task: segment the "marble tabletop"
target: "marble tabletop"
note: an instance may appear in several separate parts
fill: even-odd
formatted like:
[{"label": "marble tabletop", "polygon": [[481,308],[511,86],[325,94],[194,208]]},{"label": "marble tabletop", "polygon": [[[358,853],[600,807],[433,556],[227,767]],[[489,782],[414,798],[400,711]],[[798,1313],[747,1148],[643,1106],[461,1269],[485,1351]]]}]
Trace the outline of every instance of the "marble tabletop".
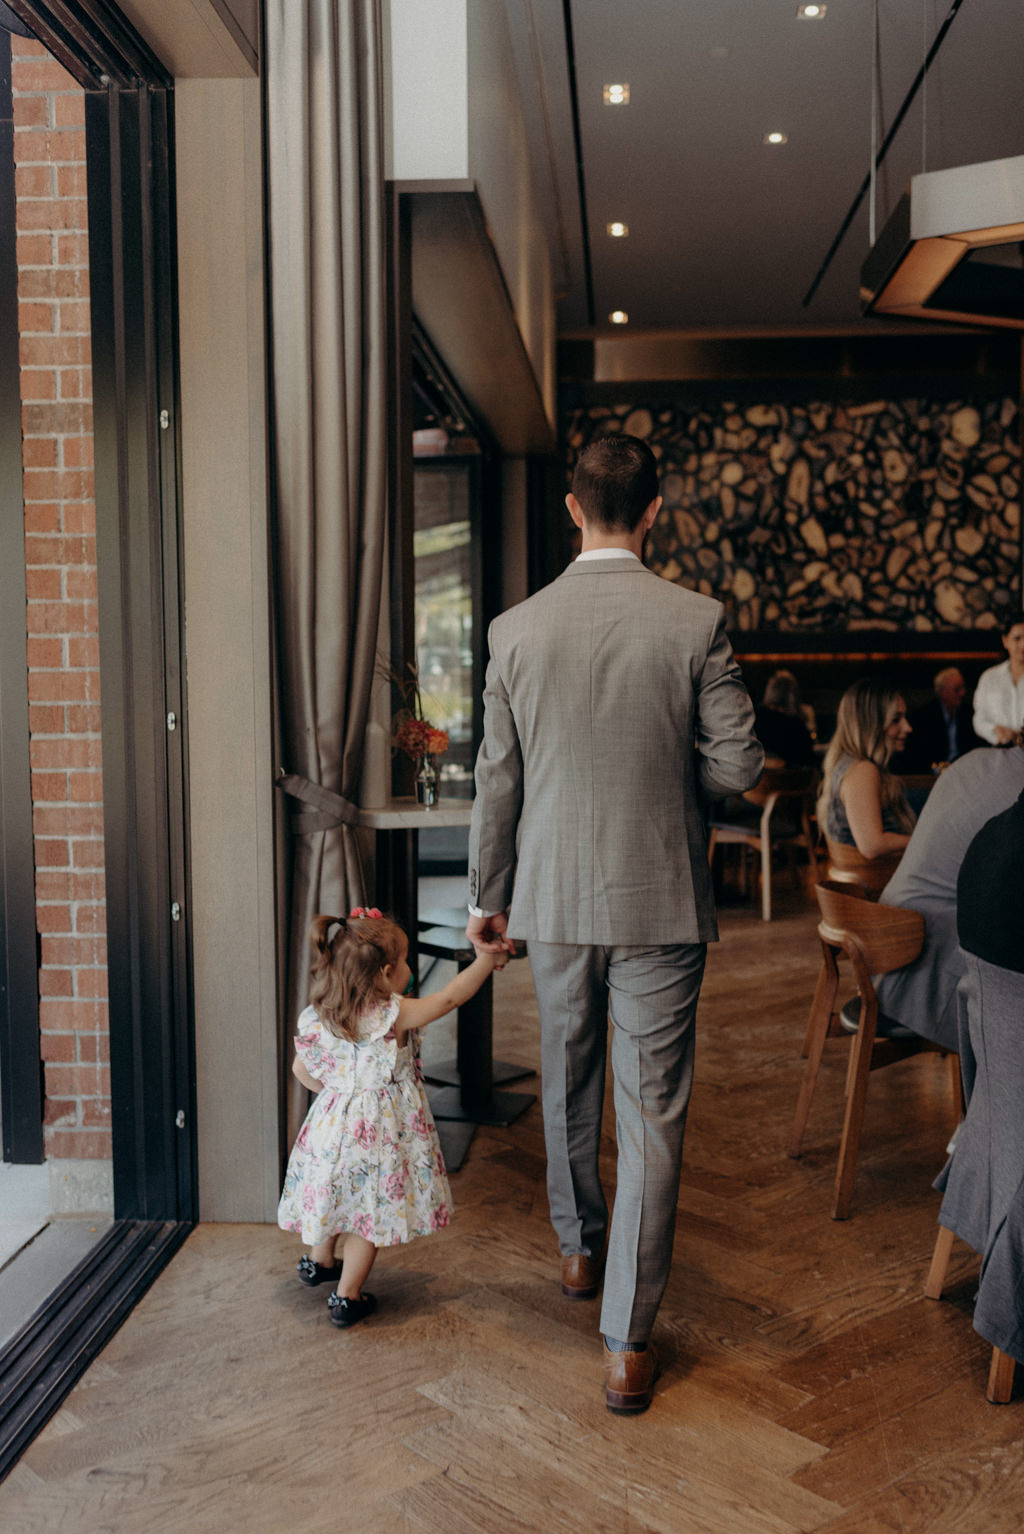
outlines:
[{"label": "marble tabletop", "polygon": [[381,830],[397,829],[420,830],[432,827],[450,827],[469,826],[473,807],[471,800],[440,797],[434,806],[427,808],[411,796],[394,798],[379,808],[359,808],[357,824],[364,827]]}]

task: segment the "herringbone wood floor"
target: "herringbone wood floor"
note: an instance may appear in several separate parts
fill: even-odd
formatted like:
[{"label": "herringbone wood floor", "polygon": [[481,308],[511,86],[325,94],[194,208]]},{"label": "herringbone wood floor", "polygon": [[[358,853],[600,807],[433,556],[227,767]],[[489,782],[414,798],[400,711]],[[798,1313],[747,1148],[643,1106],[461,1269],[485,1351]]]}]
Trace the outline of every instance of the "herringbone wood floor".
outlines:
[{"label": "herringbone wood floor", "polygon": [[[323,1290],[304,1291],[292,1276],[298,1246],[272,1226],[200,1226],[0,1489],[0,1525],[8,1534],[364,1530],[399,1534],[582,1530],[590,1534],[790,1534],[944,1534],[962,1530],[1017,1531],[1024,1522],[1024,1406],[990,1407],[983,1398],[988,1350],[969,1324],[975,1258],[958,1246],[945,1303],[922,1298],[939,1199],[930,1187],[951,1128],[946,1065],[936,1056],[903,1062],[873,1078],[852,1219],[840,1225],[828,1219],[846,1044],[832,1042],[800,1164],[783,1152],[802,1067],[798,1054],[817,965],[813,914],[805,896],[781,891],[779,918],[766,927],[748,907],[726,910],[705,986],[673,1272],[656,1333],[665,1368],[650,1412],[634,1421],[607,1414],[601,1395],[596,1306],[561,1299],[547,1215],[539,1106],[508,1130],[480,1130],[454,1186],[458,1217],[448,1232],[381,1255],[372,1279],[379,1315],[347,1334],[327,1324]],[[525,963],[499,977],[496,1032],[502,1057],[536,1061],[536,1017]],[[613,1129],[609,1118],[606,1172],[614,1174]]]}]

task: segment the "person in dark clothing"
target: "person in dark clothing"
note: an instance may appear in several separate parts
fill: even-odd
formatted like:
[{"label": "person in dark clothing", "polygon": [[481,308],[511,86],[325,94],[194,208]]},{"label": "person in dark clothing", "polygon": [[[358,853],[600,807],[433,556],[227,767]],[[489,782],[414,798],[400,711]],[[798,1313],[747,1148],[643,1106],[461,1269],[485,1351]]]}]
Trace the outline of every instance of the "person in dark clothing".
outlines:
[{"label": "person in dark clothing", "polygon": [[771,677],[766,687],[762,703],[756,708],[754,730],[764,749],[767,757],[777,757],[788,767],[800,767],[813,765],[815,759],[813,738],[802,717],[799,687],[795,677],[789,671],[779,670]]},{"label": "person in dark clothing", "polygon": [[1015,973],[1024,973],[1024,911],[1019,898],[1021,871],[1024,867],[1024,794],[1024,790],[1007,810],[987,821],[971,842],[962,862],[957,885],[957,929],[961,948],[990,964]]},{"label": "person in dark clothing", "polygon": [[966,700],[967,692],[963,677],[958,668],[948,667],[939,672],[934,679],[935,697],[909,716],[913,732],[909,739],[904,759],[904,771],[927,772],[939,763],[952,762],[983,743],[975,733],[972,722],[972,710]]}]

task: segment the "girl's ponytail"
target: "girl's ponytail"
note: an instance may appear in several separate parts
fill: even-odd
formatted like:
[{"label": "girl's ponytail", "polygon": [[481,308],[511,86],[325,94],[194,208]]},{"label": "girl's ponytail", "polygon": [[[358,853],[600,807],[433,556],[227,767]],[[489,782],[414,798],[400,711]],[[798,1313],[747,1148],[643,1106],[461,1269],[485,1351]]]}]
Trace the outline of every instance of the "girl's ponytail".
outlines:
[{"label": "girl's ponytail", "polygon": [[343,931],[347,930],[347,920],[342,917],[321,914],[314,917],[310,930],[310,940],[314,955],[314,965],[317,957],[330,956],[332,944],[328,937],[328,932],[332,926],[337,925]]}]

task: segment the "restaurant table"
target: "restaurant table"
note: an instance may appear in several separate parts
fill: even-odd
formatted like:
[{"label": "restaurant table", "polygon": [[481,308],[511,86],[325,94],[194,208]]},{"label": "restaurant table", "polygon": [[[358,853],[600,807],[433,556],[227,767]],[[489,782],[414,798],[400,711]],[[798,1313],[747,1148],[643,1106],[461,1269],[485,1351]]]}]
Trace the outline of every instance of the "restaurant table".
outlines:
[{"label": "restaurant table", "polygon": [[[493,983],[490,976],[480,990],[457,1010],[456,1058],[423,1066],[429,1098],[449,1170],[458,1170],[477,1126],[506,1127],[536,1101],[536,1093],[497,1091],[495,1086],[536,1074],[533,1067],[493,1060]],[[460,971],[471,963],[476,955],[462,926],[424,925],[420,935],[420,953],[455,962]],[[455,913],[440,912],[441,917]]]}]

